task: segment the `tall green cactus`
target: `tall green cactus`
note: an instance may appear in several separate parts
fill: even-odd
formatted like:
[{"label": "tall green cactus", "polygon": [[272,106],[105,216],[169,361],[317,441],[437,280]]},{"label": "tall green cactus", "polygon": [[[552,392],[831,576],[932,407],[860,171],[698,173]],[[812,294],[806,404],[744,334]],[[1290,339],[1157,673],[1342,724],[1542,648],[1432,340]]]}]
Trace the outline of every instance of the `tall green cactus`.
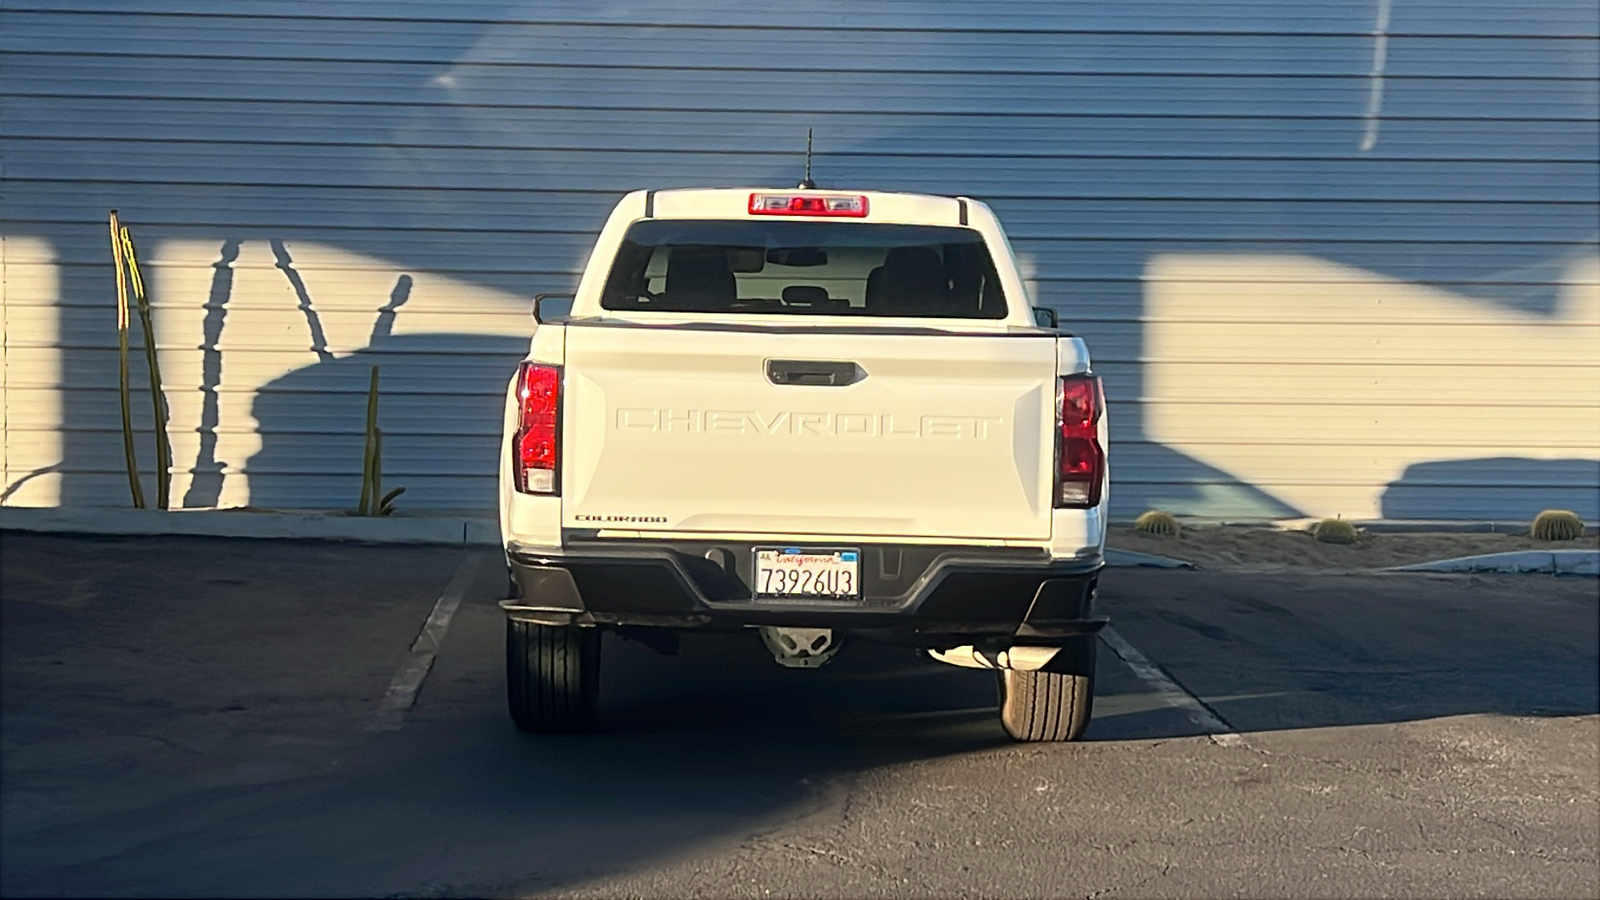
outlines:
[{"label": "tall green cactus", "polygon": [[139,476],[131,415],[131,391],[129,367],[129,307],[122,232],[116,209],[109,212],[109,227],[115,273],[117,305],[119,392],[124,453],[132,501],[135,508],[143,509],[146,505]]},{"label": "tall green cactus", "polygon": [[362,485],[357,510],[358,516],[376,515],[379,495],[377,491],[378,479],[382,477],[378,472],[379,439],[377,425],[379,377],[379,367],[371,366],[366,411]]},{"label": "tall green cactus", "polygon": [[157,494],[157,509],[168,509],[170,504],[171,464],[171,448],[168,430],[169,414],[161,379],[151,305],[148,298],[131,235],[127,227],[123,226],[120,230],[120,237],[127,269],[128,279],[131,283],[142,328],[152,406],[156,462]]}]

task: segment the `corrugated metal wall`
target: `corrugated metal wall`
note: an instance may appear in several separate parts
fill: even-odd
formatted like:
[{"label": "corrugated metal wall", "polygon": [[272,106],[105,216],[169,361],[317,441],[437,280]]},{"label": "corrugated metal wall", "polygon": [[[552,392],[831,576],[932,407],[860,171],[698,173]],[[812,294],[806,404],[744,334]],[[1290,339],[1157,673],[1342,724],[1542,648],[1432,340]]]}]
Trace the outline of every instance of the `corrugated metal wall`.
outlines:
[{"label": "corrugated metal wall", "polygon": [[526,341],[530,295],[569,287],[610,204],[636,187],[793,183],[807,126],[817,129],[817,178],[828,186],[970,194],[992,202],[1032,270],[1038,298],[1089,339],[1113,400],[1115,506],[1124,515],[1149,507],[1222,516],[1322,514],[1523,519],[1552,505],[1600,518],[1600,52],[1593,0],[1233,0],[1218,2],[807,0],[764,8],[731,1],[550,2],[279,0],[211,5],[165,0],[5,0],[0,11],[0,229],[4,327],[5,503],[33,505],[125,505],[116,395],[113,297],[104,215],[115,206],[134,230],[151,275],[176,458],[175,503],[276,508],[354,506],[368,366],[382,365],[387,483],[409,488],[402,509],[491,507],[499,388]]}]

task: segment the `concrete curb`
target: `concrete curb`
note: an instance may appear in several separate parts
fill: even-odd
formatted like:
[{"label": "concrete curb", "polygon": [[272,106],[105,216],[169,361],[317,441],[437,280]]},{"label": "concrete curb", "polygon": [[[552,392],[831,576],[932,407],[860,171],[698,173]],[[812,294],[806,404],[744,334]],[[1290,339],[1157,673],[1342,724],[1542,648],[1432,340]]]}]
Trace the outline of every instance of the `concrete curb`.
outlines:
[{"label": "concrete curb", "polygon": [[422,544],[495,545],[499,543],[498,521],[490,518],[463,517],[458,515],[361,517],[331,513],[258,512],[235,510],[191,510],[87,509],[0,507],[0,529],[21,531],[117,535],[173,535],[246,538],[307,539]]},{"label": "concrete curb", "polygon": [[[1491,521],[1392,519],[1358,520],[1347,520],[1358,529],[1371,533],[1480,533],[1527,534],[1531,528],[1531,521]],[[1183,526],[1200,528],[1222,526],[1264,528],[1282,531],[1308,531],[1322,519],[1316,517],[1281,519],[1240,519],[1178,516],[1179,521]],[[1131,519],[1114,519],[1109,523],[1115,527],[1131,527],[1135,521]],[[1600,522],[1585,522],[1586,527],[1591,530],[1600,529]]]},{"label": "concrete curb", "polygon": [[[392,543],[486,545],[497,546],[501,542],[497,519],[464,515],[361,517],[329,513],[258,512],[234,510],[189,510],[87,509],[0,507],[0,529],[21,531],[118,535],[174,535],[218,537],[339,540]],[[1104,554],[1108,567],[1196,568],[1192,563],[1163,556],[1108,548]]]},{"label": "concrete curb", "polygon": [[[381,543],[486,546],[500,545],[498,521],[492,517],[454,514],[360,517],[331,512],[262,512],[238,510],[146,510],[115,508],[0,507],[0,529],[31,532],[119,535],[173,535],[241,538],[334,540]],[[1454,572],[1600,575],[1600,550],[1529,550],[1434,561],[1382,570],[1397,572]],[[1109,548],[1105,552],[1106,566],[1173,569],[1197,569],[1196,564],[1169,557]]]},{"label": "concrete curb", "polygon": [[1534,573],[1600,576],[1600,550],[1566,549],[1549,551],[1531,550],[1480,555],[1434,561],[1390,568],[1384,571],[1401,572],[1506,573]]}]

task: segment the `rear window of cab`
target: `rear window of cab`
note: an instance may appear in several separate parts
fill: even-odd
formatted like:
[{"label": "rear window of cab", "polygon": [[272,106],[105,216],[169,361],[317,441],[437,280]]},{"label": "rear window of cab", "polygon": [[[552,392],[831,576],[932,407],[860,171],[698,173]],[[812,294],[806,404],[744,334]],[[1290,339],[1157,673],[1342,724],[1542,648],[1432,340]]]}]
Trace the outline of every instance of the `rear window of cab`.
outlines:
[{"label": "rear window of cab", "polygon": [[631,225],[614,260],[601,297],[601,308],[617,311],[915,317],[952,319],[1003,319],[1007,303],[991,257],[981,235],[969,228],[834,221],[648,220]]}]

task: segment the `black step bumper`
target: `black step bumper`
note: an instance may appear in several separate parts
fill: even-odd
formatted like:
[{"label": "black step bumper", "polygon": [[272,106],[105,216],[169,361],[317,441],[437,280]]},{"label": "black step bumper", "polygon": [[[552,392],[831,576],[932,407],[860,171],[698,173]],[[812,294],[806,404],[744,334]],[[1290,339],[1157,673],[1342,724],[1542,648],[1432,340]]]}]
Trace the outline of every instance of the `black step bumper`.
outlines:
[{"label": "black step bumper", "polygon": [[1091,614],[1102,558],[1053,560],[1043,550],[894,544],[861,545],[863,596],[858,602],[754,600],[751,596],[753,543],[610,541],[571,545],[556,553],[513,544],[507,548],[508,563],[520,596],[500,604],[511,618],[553,625],[651,626],[686,629],[724,629],[763,625],[841,629],[934,648],[971,644],[1064,646],[1095,634],[1107,621]]}]

